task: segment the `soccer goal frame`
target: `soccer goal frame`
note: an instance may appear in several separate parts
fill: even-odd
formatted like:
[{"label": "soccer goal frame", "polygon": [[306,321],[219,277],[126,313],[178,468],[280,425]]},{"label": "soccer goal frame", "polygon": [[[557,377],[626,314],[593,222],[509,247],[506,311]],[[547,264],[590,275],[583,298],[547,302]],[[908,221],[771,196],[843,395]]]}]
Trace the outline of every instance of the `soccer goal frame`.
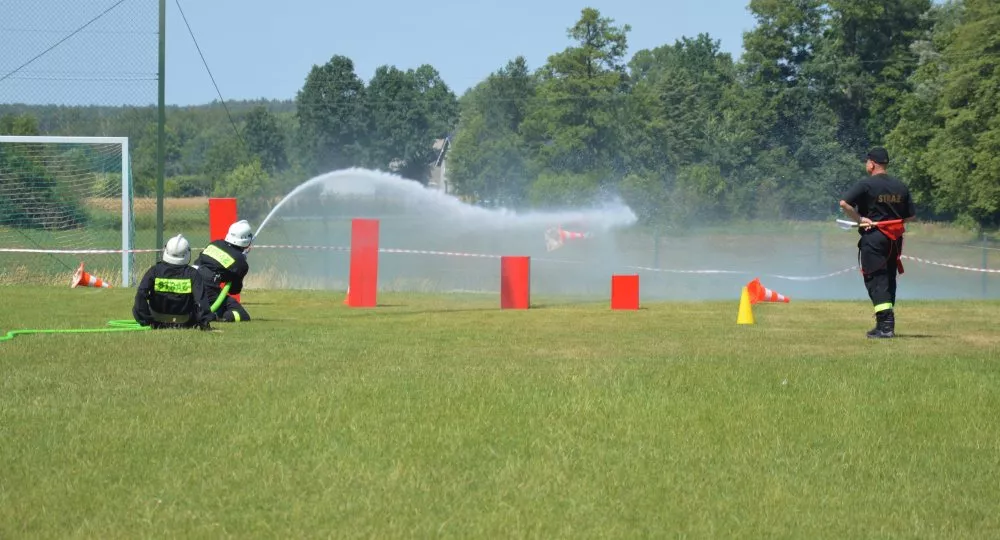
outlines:
[{"label": "soccer goal frame", "polygon": [[121,268],[122,286],[131,286],[131,270],[133,253],[132,190],[132,177],[130,165],[129,142],[127,137],[66,136],[16,136],[0,135],[0,143],[57,144],[116,144],[121,145],[121,216],[122,220],[121,241]]}]

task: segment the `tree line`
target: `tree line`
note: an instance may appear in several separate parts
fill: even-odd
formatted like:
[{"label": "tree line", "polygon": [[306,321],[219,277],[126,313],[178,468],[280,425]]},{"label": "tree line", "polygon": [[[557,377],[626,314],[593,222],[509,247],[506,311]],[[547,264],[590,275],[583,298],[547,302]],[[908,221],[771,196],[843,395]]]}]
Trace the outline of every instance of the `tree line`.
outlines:
[{"label": "tree line", "polygon": [[[276,197],[316,174],[351,166],[390,170],[426,184],[435,154],[434,143],[453,129],[458,117],[458,99],[431,65],[405,71],[392,66],[380,66],[367,85],[356,75],[352,60],[336,55],[323,66],[313,66],[294,101],[241,101],[186,107],[172,106],[167,109],[165,156],[165,195],[171,197],[200,196],[229,196],[241,199],[241,212],[249,217],[258,216],[276,202]],[[130,139],[135,196],[148,197],[156,194],[157,136],[157,112],[155,107],[99,107],[35,106],[10,104],[0,105],[0,134],[29,135],[95,135],[126,136]]]},{"label": "tree line", "polygon": [[924,218],[956,220],[966,225],[996,226],[1000,213],[1000,2],[969,0],[934,5],[928,0],[753,0],[748,4],[757,24],[744,35],[742,59],[735,61],[707,34],[679,39],[675,43],[626,55],[629,28],[586,8],[568,33],[573,45],[549,57],[545,65],[532,72],[521,57],[510,61],[462,97],[460,120],[450,155],[449,177],[457,191],[500,204],[561,204],[594,200],[608,193],[620,194],[648,223],[674,226],[696,219],[814,219],[836,215],[839,196],[864,173],[862,161],[868,147],[884,144],[892,156],[891,172],[909,182]]},{"label": "tree line", "polygon": [[[448,137],[447,174],[450,191],[477,204],[515,207],[584,205],[620,195],[647,224],[672,228],[694,220],[817,219],[835,215],[840,194],[863,174],[862,159],[869,146],[886,145],[893,159],[889,170],[909,183],[923,219],[953,220],[967,226],[997,226],[1000,216],[1000,3],[990,0],[956,0],[935,4],[928,0],[751,0],[748,6],[756,25],[743,35],[743,56],[736,61],[707,33],[629,54],[629,27],[586,7],[566,33],[570,44],[535,69],[516,56],[458,98],[430,64],[409,71],[383,65],[367,83],[357,75],[351,59],[339,55],[311,69],[294,100],[171,107],[168,113],[167,194],[240,196],[265,211],[270,198],[319,173],[354,166],[391,170],[425,184],[438,154],[433,141]],[[134,141],[136,193],[151,194],[155,169],[155,110],[151,108],[19,107],[0,104],[0,133],[18,129],[46,133],[127,135]]]}]

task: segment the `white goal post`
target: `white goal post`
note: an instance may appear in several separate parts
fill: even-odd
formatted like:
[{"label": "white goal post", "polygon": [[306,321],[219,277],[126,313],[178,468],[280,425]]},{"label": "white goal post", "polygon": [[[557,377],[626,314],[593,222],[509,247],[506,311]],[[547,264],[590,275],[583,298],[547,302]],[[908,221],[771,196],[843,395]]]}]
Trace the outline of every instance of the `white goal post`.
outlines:
[{"label": "white goal post", "polygon": [[0,145],[13,144],[42,145],[120,145],[121,185],[121,268],[122,286],[130,286],[131,282],[133,238],[132,179],[130,164],[129,141],[127,137],[52,136],[14,136],[0,135]]}]

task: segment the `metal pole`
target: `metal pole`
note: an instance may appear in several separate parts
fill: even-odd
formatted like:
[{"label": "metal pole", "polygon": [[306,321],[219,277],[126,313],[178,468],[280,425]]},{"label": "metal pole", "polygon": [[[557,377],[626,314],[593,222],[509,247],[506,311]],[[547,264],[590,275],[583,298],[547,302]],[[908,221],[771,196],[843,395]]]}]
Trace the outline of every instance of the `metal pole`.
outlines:
[{"label": "metal pole", "polygon": [[817,267],[822,269],[823,259],[823,232],[818,230],[816,235],[817,243]]},{"label": "metal pole", "polygon": [[134,233],[132,199],[132,178],[131,174],[129,146],[127,137],[122,139],[122,157],[121,161],[122,179],[122,192],[121,196],[122,204],[122,287],[131,287],[131,268],[134,255],[131,251],[134,247]]},{"label": "metal pole", "polygon": [[654,249],[653,258],[653,267],[659,270],[660,266],[660,226],[656,225],[654,228],[653,237],[653,244],[654,242],[653,251]]},{"label": "metal pole", "polygon": [[988,293],[987,289],[988,275],[985,271],[988,267],[988,239],[985,230],[982,234],[982,258],[981,267],[984,271],[981,276],[981,290],[982,298],[987,298]]},{"label": "metal pole", "polygon": [[[331,288],[333,281],[334,263],[333,265],[334,254],[332,250],[326,250],[325,255],[323,274],[326,287]],[[329,245],[331,236],[329,224],[329,219],[326,213],[324,211],[323,216],[324,238],[326,241],[328,247]]]},{"label": "metal pole", "polygon": [[159,59],[158,74],[158,127],[157,153],[156,204],[156,249],[162,248],[164,244],[164,184],[165,150],[165,34],[166,0],[159,0],[159,48],[158,55]]}]

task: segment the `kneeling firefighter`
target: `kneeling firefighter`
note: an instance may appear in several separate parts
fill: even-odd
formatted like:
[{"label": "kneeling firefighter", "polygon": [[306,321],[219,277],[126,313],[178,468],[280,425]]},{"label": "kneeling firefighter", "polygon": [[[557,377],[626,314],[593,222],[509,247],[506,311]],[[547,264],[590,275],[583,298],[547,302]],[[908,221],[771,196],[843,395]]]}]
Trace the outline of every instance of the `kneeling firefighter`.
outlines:
[{"label": "kneeling firefighter", "polygon": [[[246,254],[253,239],[250,225],[245,219],[231,224],[224,240],[212,241],[200,254],[195,265],[206,284],[206,295],[211,306],[222,300],[215,313],[216,320],[231,322],[250,321],[250,315],[230,294],[239,294],[243,286],[243,281],[249,270]],[[223,283],[228,288],[224,292]]]},{"label": "kneeling firefighter", "polygon": [[141,326],[148,326],[154,329],[169,328],[199,328],[203,330],[211,330],[210,323],[212,319],[204,282],[197,270],[190,266],[190,243],[180,234],[168,240],[163,251],[162,260],[147,270],[138,286],[133,309],[133,317]]}]

